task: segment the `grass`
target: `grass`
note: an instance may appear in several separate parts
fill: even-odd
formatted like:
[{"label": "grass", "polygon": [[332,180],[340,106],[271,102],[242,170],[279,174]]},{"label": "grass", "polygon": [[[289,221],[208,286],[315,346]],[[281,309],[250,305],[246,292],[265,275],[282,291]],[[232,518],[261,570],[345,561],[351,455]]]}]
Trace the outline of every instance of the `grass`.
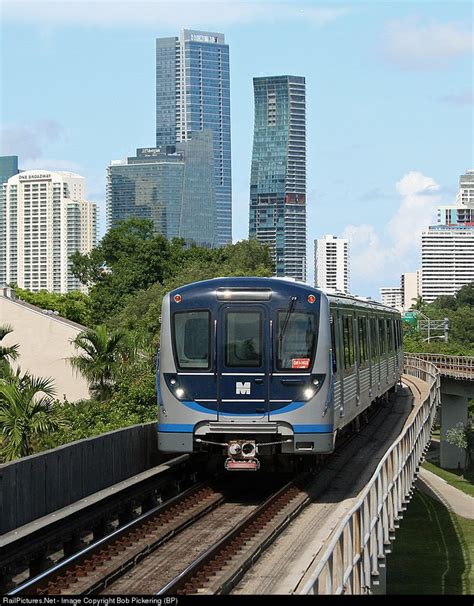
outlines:
[{"label": "grass", "polygon": [[474,475],[473,470],[460,470],[456,469],[448,470],[443,469],[431,462],[425,461],[422,465],[422,467],[442,478],[449,484],[454,487],[471,496],[474,496],[474,482],[473,484]]},{"label": "grass", "polygon": [[398,595],[404,594],[418,595],[471,594],[474,590],[474,572],[472,564],[474,560],[474,520],[467,520],[449,512],[443,505],[420,492],[416,491],[397,532],[392,554],[387,556],[387,594]]}]

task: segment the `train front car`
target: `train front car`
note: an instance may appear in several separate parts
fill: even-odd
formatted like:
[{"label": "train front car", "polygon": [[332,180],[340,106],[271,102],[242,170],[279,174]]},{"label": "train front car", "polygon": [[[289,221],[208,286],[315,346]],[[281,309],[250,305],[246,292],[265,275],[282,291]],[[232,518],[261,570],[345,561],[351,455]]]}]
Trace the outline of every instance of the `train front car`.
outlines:
[{"label": "train front car", "polygon": [[159,401],[159,449],[168,452],[206,452],[210,455],[222,456],[227,470],[258,470],[261,460],[290,459],[292,455],[307,455],[330,452],[334,447],[329,315],[327,296],[304,284],[270,278],[219,278],[185,286],[168,294],[163,301],[158,397]]}]

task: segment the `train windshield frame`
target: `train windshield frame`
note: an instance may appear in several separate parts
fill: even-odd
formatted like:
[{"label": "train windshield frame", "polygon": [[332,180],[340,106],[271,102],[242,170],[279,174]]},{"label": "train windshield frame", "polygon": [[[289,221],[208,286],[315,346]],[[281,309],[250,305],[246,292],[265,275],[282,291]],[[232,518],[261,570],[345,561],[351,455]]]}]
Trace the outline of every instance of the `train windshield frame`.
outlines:
[{"label": "train windshield frame", "polygon": [[[207,309],[190,309],[173,313],[172,332],[173,351],[177,369],[181,371],[208,371],[211,367],[211,312]],[[207,339],[205,337],[207,330]]]},{"label": "train windshield frame", "polygon": [[294,372],[303,371],[308,371],[312,366],[314,359],[318,335],[319,315],[313,312],[309,312],[301,310],[293,311],[288,318],[288,310],[277,310],[276,335],[276,347],[275,366],[278,371],[290,371]]}]

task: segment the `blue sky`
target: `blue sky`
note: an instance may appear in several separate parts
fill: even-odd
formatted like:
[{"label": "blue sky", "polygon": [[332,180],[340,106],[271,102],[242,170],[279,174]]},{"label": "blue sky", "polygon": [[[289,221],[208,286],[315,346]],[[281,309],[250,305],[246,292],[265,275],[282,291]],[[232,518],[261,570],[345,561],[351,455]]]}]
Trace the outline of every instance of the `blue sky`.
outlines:
[{"label": "blue sky", "polygon": [[105,194],[106,168],[110,161],[132,155],[137,147],[154,146],[155,118],[155,37],[177,35],[182,27],[223,31],[230,46],[233,177],[233,232],[235,241],[248,236],[248,202],[253,120],[253,76],[289,74],[307,77],[307,129],[308,271],[313,278],[313,239],[327,233],[351,238],[351,291],[378,298],[378,287],[398,284],[401,271],[414,271],[419,265],[419,233],[435,220],[435,206],[453,202],[460,173],[473,166],[473,101],[472,4],[467,2],[384,2],[244,2],[227,0],[219,2],[96,2],[3,0],[1,38],[0,154],[19,154],[21,167],[76,171],[87,178],[88,198],[99,203],[102,234],[105,227]]}]

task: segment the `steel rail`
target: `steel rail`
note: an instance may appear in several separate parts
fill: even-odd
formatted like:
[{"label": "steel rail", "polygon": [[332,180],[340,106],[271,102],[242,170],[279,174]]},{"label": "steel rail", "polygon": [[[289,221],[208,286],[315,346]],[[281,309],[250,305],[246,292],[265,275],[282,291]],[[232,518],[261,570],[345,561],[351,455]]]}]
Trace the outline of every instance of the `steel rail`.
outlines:
[{"label": "steel rail", "polygon": [[[182,493],[161,504],[104,537],[92,543],[77,553],[56,564],[56,565],[22,584],[5,595],[11,596],[34,593],[54,579],[66,573],[69,569],[82,563],[94,554],[121,538],[126,536],[161,513],[165,513],[173,507],[201,490],[209,484],[202,483],[188,489]],[[225,498],[222,494],[222,498],[200,511],[194,516],[181,522],[177,527],[154,543],[150,543],[138,554],[134,554],[132,558],[118,563],[117,568],[106,575],[92,586],[86,593],[90,593],[106,585],[108,580],[112,577],[116,578],[119,574],[123,574],[135,563],[147,554],[158,548],[198,519],[205,515],[223,501]]]},{"label": "steel rail", "polygon": [[[272,495],[246,517],[236,526],[227,533],[193,562],[183,571],[170,581],[157,592],[156,595],[164,595],[175,594],[203,568],[211,562],[214,558],[234,541],[274,505],[292,489],[297,489],[300,493],[303,490],[296,485],[305,480],[301,477],[289,482]],[[272,539],[280,533],[292,519],[309,502],[310,498],[307,495],[294,511],[281,523],[273,529]],[[260,544],[255,547],[253,554],[245,560],[241,568],[243,574],[252,560],[255,554],[263,549],[264,545]],[[229,580],[221,582],[221,588],[230,591]],[[307,474],[304,474],[306,479]]]}]

